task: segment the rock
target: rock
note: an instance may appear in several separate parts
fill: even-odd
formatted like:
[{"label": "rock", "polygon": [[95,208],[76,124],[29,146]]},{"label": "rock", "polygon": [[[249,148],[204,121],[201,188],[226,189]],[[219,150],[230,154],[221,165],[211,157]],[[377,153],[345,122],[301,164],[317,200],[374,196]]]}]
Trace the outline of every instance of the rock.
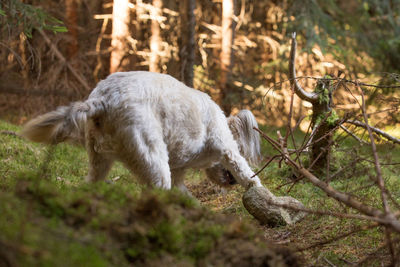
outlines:
[{"label": "rock", "polygon": [[[263,187],[250,187],[243,196],[242,200],[245,207],[251,215],[253,215],[261,224],[266,224],[273,227],[275,226],[288,225],[293,224],[305,217],[306,213],[297,210],[295,209],[304,208],[303,204],[297,200],[289,196],[279,197],[274,196],[269,190]],[[286,207],[282,207],[283,204]],[[290,209],[291,206],[294,209]]]}]

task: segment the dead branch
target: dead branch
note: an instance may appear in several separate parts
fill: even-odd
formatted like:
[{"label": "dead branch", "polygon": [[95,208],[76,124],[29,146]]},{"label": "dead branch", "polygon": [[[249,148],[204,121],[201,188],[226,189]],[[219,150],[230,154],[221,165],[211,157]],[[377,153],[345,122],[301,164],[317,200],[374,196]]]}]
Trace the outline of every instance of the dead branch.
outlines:
[{"label": "dead branch", "polygon": [[[375,167],[378,183],[377,183],[380,190],[381,194],[382,203],[384,210],[386,216],[392,214],[388,205],[388,195],[387,197],[384,181],[382,177],[382,173],[377,152],[373,134],[371,128],[368,123],[368,118],[366,112],[365,98],[363,91],[361,87],[359,87],[361,92],[362,102],[362,112],[368,132],[371,143],[372,152],[374,157]],[[393,245],[391,237],[391,233],[387,226],[385,229],[385,234],[388,246],[392,259],[393,266],[395,263],[395,254]]]},{"label": "dead branch", "polygon": [[[284,153],[287,158],[289,154],[289,152],[288,154],[287,143],[287,138],[283,138],[279,130],[277,132],[278,138],[280,145],[281,149]],[[287,132],[286,137],[288,134]],[[285,161],[286,163],[286,160]]]},{"label": "dead branch", "polygon": [[297,45],[296,38],[296,34],[295,31],[292,35],[292,39],[290,55],[289,68],[289,77],[291,85],[294,89],[297,96],[298,95],[301,99],[312,103],[318,101],[318,95],[314,93],[311,93],[306,91],[301,87],[297,81],[296,76],[295,63],[296,49]]},{"label": "dead branch", "polygon": [[[325,80],[334,81],[339,81],[343,83],[349,83],[357,86],[357,85],[365,87],[369,87],[385,89],[395,89],[400,88],[400,85],[380,85],[365,83],[352,80],[345,79],[336,77],[331,77],[333,78],[324,78]],[[300,76],[295,78],[296,80],[303,79],[307,79],[320,80],[321,78],[322,77],[308,76]],[[274,85],[285,83],[289,80],[283,80],[279,82]]]},{"label": "dead branch", "polygon": [[48,95],[56,96],[60,96],[62,97],[73,98],[77,96],[75,94],[62,91],[48,90],[32,89],[26,90],[20,87],[14,85],[8,86],[0,85],[0,94],[12,94],[17,95],[38,96],[50,96]]},{"label": "dead branch", "polygon": [[340,174],[344,172],[346,170],[351,166],[355,166],[353,165],[361,161],[362,160],[358,158],[356,159],[351,162],[347,166],[343,167],[338,170],[333,174],[331,175],[327,181],[328,184],[331,181]]},{"label": "dead branch", "polygon": [[369,143],[357,137],[357,136],[344,126],[342,125],[340,125],[340,128],[343,130],[349,135],[359,142],[359,143],[364,144],[369,144]]},{"label": "dead branch", "polygon": [[277,158],[281,158],[281,155],[276,155],[272,157],[265,163],[267,164],[263,164],[265,165],[250,178],[252,178],[256,176],[264,170],[273,160]]},{"label": "dead branch", "polygon": [[338,212],[328,211],[318,210],[314,210],[307,208],[298,207],[293,205],[281,203],[271,203],[273,202],[269,203],[275,206],[283,208],[300,212],[304,212],[310,214],[325,216],[331,216],[339,218],[354,219],[359,220],[363,220],[384,224],[389,222],[385,219],[382,219],[382,218],[365,215],[359,214],[344,213]]},{"label": "dead branch", "polygon": [[81,84],[85,89],[87,92],[91,91],[91,87],[90,87],[82,76],[68,63],[66,59],[53,43],[51,41],[44,31],[40,29],[37,29],[40,34],[41,34],[45,41],[60,61],[65,64],[68,69],[72,74]]},{"label": "dead branch", "polygon": [[284,157],[287,159],[289,165],[296,169],[299,173],[305,177],[313,184],[325,192],[328,196],[333,198],[342,203],[369,216],[384,219],[385,222],[383,224],[391,227],[394,231],[400,232],[400,223],[392,212],[385,213],[380,210],[370,206],[365,205],[353,197],[345,193],[338,191],[328,184],[322,181],[315,176],[306,169],[298,165],[298,163],[294,161],[289,157],[286,157],[284,153],[280,148],[278,143],[263,132],[256,128],[253,128],[256,130]]},{"label": "dead branch", "polygon": [[[393,142],[393,143],[400,144],[400,139],[390,135],[387,133],[377,128],[373,127],[369,125],[370,130],[379,135],[384,137],[389,140]],[[356,126],[361,127],[368,130],[368,126],[364,123],[360,121],[356,120],[346,120],[345,122],[352,124]]]}]

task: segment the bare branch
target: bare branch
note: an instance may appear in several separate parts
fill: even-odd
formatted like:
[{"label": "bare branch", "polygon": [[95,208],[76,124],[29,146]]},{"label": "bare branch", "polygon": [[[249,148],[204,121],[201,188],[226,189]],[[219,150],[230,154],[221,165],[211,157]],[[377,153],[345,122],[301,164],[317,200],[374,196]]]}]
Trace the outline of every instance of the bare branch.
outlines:
[{"label": "bare branch", "polygon": [[300,166],[294,161],[289,157],[286,156],[282,150],[281,152],[280,146],[277,142],[263,132],[256,128],[253,129],[257,130],[281,155],[287,159],[289,165],[296,169],[299,173],[305,177],[313,184],[318,187],[325,192],[328,196],[333,198],[340,202],[369,216],[381,218],[385,220],[383,224],[391,227],[394,231],[400,232],[400,223],[392,212],[383,212],[380,210],[371,206],[366,205],[353,197],[345,193],[339,191],[335,189],[331,186],[325,182],[319,179],[306,169]]},{"label": "bare branch", "polygon": [[298,83],[296,78],[295,61],[297,43],[296,40],[296,34],[295,31],[292,35],[292,39],[290,55],[289,64],[289,75],[291,86],[294,88],[296,95],[300,97],[301,99],[312,103],[318,101],[318,96],[317,94],[308,92],[303,89]]},{"label": "bare branch", "polygon": [[356,120],[346,120],[346,122],[352,124],[356,126],[361,127],[368,130],[368,126],[371,130],[372,131],[379,135],[380,135],[393,142],[393,143],[400,144],[400,139],[390,135],[387,133],[377,128],[373,127],[369,125],[367,126],[366,124],[360,121]]},{"label": "bare branch", "polygon": [[282,203],[275,203],[270,202],[275,206],[280,207],[285,209],[297,211],[312,214],[324,216],[330,216],[338,218],[343,218],[359,220],[364,220],[382,224],[388,223],[388,219],[382,218],[360,214],[344,213],[322,210],[313,210],[308,208],[298,207],[293,205]]},{"label": "bare branch", "polygon": [[[372,130],[368,123],[368,118],[366,112],[365,98],[363,91],[361,87],[359,87],[361,92],[362,102],[362,112],[363,116],[368,132],[371,143],[372,152],[374,157],[376,174],[377,174],[377,183],[381,193],[382,204],[384,209],[385,215],[392,215],[388,204],[388,197],[386,193],[386,190],[384,182],[377,152],[373,134],[372,135]],[[390,228],[389,230],[387,226],[385,228],[385,234],[387,242],[388,247],[392,258],[392,264],[395,265],[395,254],[391,236]]]},{"label": "bare branch", "polygon": [[53,51],[57,58],[66,65],[66,66],[70,71],[74,77],[78,80],[88,93],[91,89],[91,88],[83,77],[69,64],[65,58],[57,48],[51,41],[44,31],[40,29],[37,29],[38,31],[42,36],[47,44]]},{"label": "bare branch", "polygon": [[348,129],[345,126],[341,125],[340,124],[340,128],[343,130],[352,137],[360,143],[363,144],[369,144],[369,143],[363,140],[358,137]]}]

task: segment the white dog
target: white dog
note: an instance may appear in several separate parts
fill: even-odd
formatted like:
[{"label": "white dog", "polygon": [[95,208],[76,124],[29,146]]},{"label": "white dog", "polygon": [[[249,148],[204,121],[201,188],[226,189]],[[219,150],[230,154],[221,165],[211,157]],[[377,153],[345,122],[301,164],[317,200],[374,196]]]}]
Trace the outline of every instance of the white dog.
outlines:
[{"label": "white dog", "polygon": [[169,75],[148,72],[136,71],[112,74],[98,84],[85,102],[76,102],[40,116],[28,122],[22,131],[22,135],[33,141],[51,144],[67,141],[78,142],[85,146],[89,157],[89,173],[87,179],[91,181],[103,180],[107,174],[115,160],[119,160],[130,170],[146,182],[160,188],[169,189],[174,186],[187,193],[183,180],[186,168],[206,168],[207,176],[215,182],[224,186],[237,182],[246,188],[253,186],[262,186],[258,177],[254,175],[245,158],[251,163],[256,163],[260,158],[259,135],[252,128],[258,126],[252,113],[246,110],[242,111],[236,116],[226,118],[220,108],[208,95],[186,86]]}]

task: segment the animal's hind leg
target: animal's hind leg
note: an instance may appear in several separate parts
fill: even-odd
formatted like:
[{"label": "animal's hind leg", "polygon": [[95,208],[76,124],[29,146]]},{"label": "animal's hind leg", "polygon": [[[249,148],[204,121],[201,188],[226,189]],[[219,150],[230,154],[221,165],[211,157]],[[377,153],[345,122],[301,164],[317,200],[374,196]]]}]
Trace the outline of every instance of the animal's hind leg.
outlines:
[{"label": "animal's hind leg", "polygon": [[158,128],[156,123],[152,120],[148,120],[139,126],[137,121],[135,126],[129,127],[124,134],[124,150],[121,156],[119,155],[125,164],[133,173],[137,174],[142,181],[159,188],[166,189],[171,189],[171,174],[168,162],[169,158],[168,156],[167,145],[164,143],[161,129]]},{"label": "animal's hind leg", "polygon": [[229,170],[239,184],[246,188],[253,186],[262,186],[260,179],[256,176],[252,177],[254,173],[249,166],[245,159],[242,157],[237,149],[226,149],[222,151],[222,155],[221,164],[228,170]]}]

